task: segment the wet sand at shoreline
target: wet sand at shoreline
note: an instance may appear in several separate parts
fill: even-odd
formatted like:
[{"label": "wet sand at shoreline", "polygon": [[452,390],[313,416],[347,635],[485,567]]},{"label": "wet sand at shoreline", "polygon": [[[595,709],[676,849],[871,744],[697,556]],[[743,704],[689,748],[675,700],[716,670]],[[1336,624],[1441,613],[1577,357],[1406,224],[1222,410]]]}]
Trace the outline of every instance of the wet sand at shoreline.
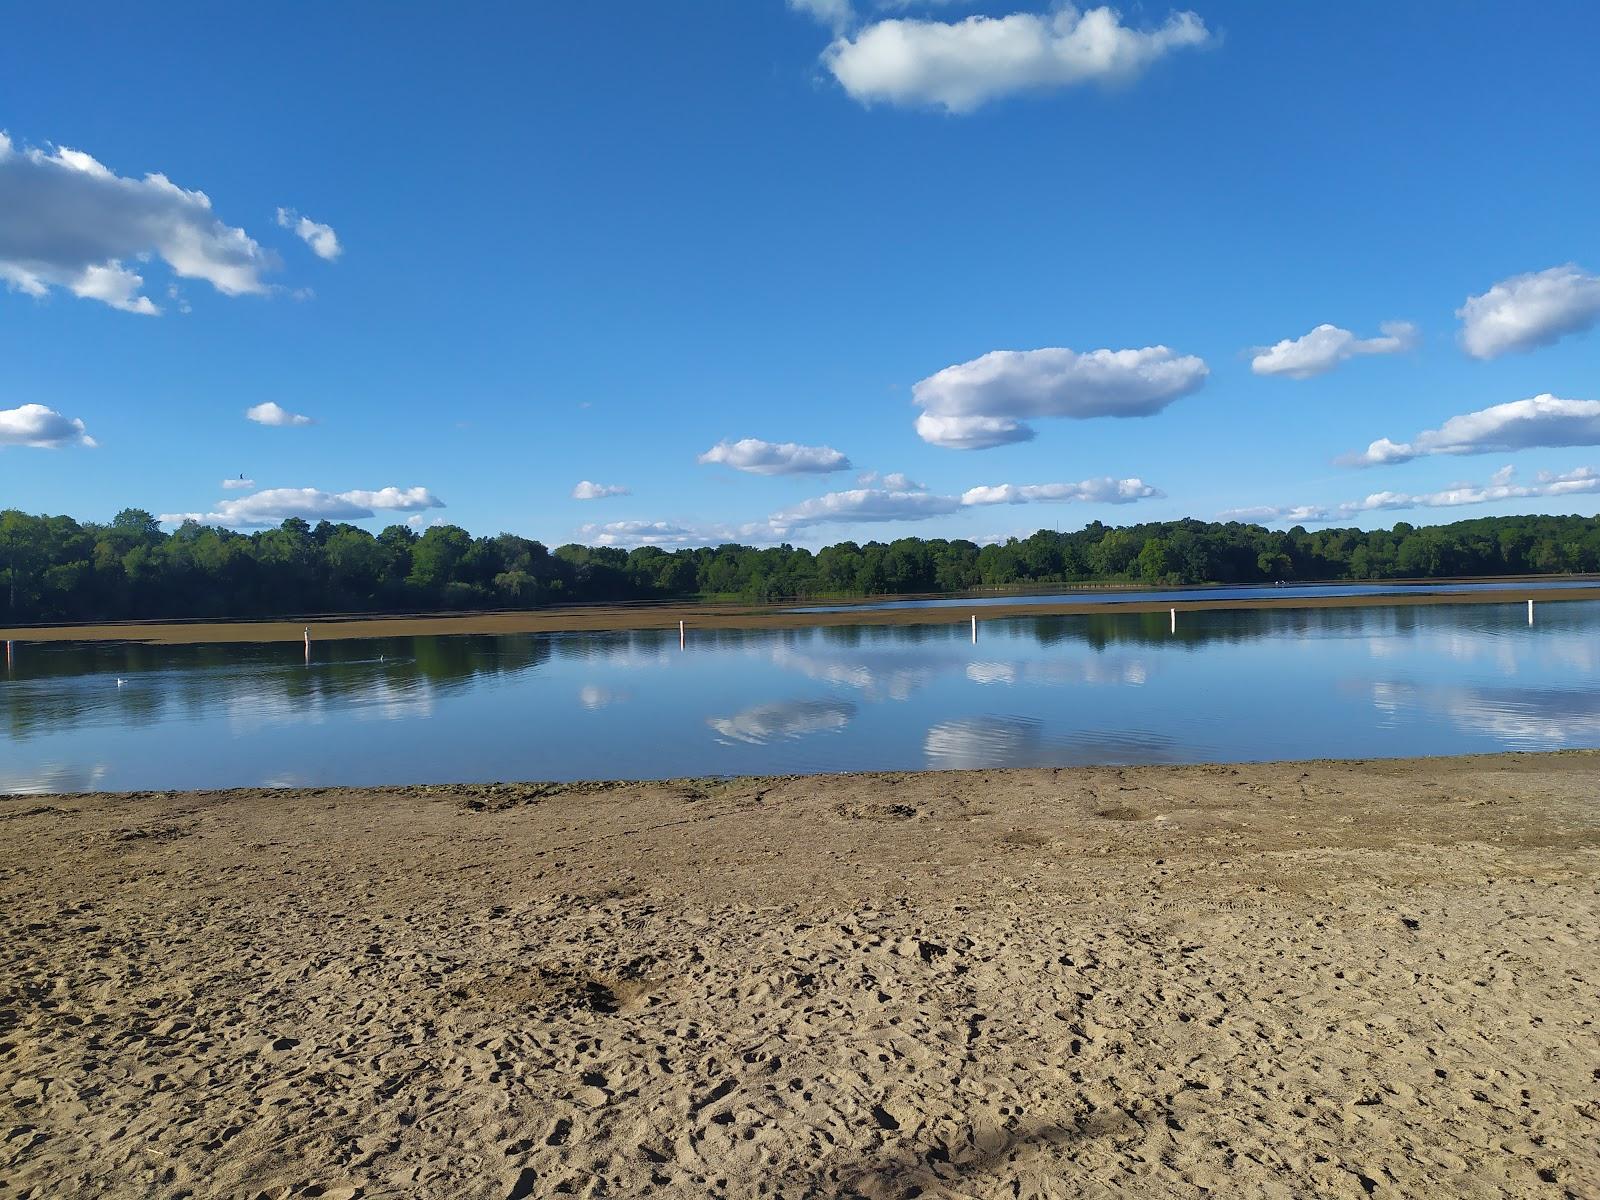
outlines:
[{"label": "wet sand at shoreline", "polygon": [[728,604],[625,604],[478,613],[410,616],[349,616],[264,621],[138,622],[0,629],[0,641],[35,642],[74,641],[133,641],[151,644],[195,644],[301,642],[309,626],[314,640],[450,635],[585,632],[628,630],[675,630],[681,620],[691,629],[773,629],[827,626],[967,624],[975,613],[980,621],[1048,616],[1103,615],[1232,610],[1318,609],[1456,604],[1525,605],[1530,598],[1539,604],[1600,599],[1600,585],[1544,590],[1331,597],[1296,596],[1292,591],[1248,599],[1107,602],[1103,600],[1019,602],[1015,604],[906,609],[847,608],[836,612],[801,612],[768,606]]},{"label": "wet sand at shoreline", "polygon": [[1403,761],[1004,771],[557,785],[521,784],[0,798],[0,1196],[534,1197],[1600,1196],[1600,753]]}]

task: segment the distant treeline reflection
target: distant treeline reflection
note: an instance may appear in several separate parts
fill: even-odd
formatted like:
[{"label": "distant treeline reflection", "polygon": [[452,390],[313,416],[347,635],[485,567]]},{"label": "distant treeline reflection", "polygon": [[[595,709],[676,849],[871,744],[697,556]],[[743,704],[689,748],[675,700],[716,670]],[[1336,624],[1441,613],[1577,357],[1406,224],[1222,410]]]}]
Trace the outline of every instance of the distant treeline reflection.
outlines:
[{"label": "distant treeline reflection", "polygon": [[374,535],[353,525],[288,519],[277,528],[246,534],[188,523],[168,534],[148,512],[127,509],[105,525],[0,511],[0,623],[81,622],[160,618],[248,618],[295,613],[412,612],[528,607],[557,603],[728,597],[755,601],[958,592],[973,588],[1132,581],[1167,584],[1364,580],[1600,571],[1600,518],[1573,516],[1504,516],[1419,528],[1401,522],[1389,530],[1330,529],[1273,531],[1256,525],[1185,520],[1110,528],[1096,521],[1075,532],[1044,531],[984,547],[965,540],[902,538],[891,542],[841,543],[816,552],[787,545],[759,549],[736,545],[678,549],[547,546],[513,534],[476,538],[457,526],[438,526],[421,533],[399,524]]},{"label": "distant treeline reflection", "polygon": [[[309,663],[298,644],[149,645],[138,643],[24,643],[2,679],[16,685],[0,691],[0,727],[13,737],[68,727],[85,715],[110,710],[129,727],[156,721],[175,709],[199,717],[242,701],[255,713],[304,713],[319,706],[370,705],[393,713],[467,689],[489,676],[520,676],[553,660],[592,660],[607,666],[646,665],[679,654],[677,631],[637,630],[582,633],[415,637],[314,643]],[[979,647],[1021,643],[1042,649],[1079,647],[1096,652],[1121,648],[1198,649],[1212,643],[1243,643],[1286,634],[1328,639],[1443,635],[1494,620],[1494,610],[1478,606],[1383,607],[1182,612],[1175,633],[1166,614],[1117,612],[1051,617],[998,617],[980,622]],[[837,626],[777,630],[699,629],[690,633],[693,652],[785,652],[788,665],[852,668],[863,674],[960,666],[973,656],[963,650],[969,636],[966,624]],[[1581,624],[1588,605],[1548,605],[1544,625]]]}]

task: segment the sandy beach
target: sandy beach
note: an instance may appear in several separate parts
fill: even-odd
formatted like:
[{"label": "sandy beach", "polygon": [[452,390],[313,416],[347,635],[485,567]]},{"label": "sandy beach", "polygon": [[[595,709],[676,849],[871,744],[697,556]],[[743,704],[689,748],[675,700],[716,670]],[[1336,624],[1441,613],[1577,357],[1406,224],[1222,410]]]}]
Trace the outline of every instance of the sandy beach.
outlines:
[{"label": "sandy beach", "polygon": [[351,790],[0,798],[0,1197],[536,1197],[1600,1196],[1600,754],[1573,753],[1436,760]]}]

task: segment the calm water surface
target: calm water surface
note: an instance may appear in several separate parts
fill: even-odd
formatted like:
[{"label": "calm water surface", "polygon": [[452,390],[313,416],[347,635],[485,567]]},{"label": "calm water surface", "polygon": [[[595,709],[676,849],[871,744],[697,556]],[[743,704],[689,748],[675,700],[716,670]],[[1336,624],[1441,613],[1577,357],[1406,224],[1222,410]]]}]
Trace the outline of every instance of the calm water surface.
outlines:
[{"label": "calm water surface", "polygon": [[1175,636],[1164,613],[985,620],[974,645],[966,625],[694,632],[681,652],[676,632],[410,638],[314,645],[309,666],[299,646],[154,647],[110,644],[22,644],[0,683],[0,792],[617,777],[1410,755],[1600,746],[1600,601],[1543,604],[1531,629],[1521,604],[1180,614]]},{"label": "calm water surface", "polygon": [[836,605],[795,607],[791,611],[802,613],[824,613],[932,608],[984,608],[1046,603],[1065,603],[1107,605],[1215,600],[1308,599],[1513,592],[1521,596],[1542,592],[1596,587],[1600,580],[1582,577],[1578,579],[1421,583],[1353,583],[1221,586],[1217,585],[1140,590],[1124,589],[1089,589],[960,598],[900,599]]}]

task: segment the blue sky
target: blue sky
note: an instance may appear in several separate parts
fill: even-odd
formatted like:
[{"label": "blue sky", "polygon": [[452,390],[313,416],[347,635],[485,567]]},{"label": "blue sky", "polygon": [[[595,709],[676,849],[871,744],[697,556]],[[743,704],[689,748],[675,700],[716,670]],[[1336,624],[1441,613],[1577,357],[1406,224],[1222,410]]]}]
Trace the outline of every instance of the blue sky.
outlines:
[{"label": "blue sky", "polygon": [[[0,506],[104,520],[121,507],[274,521],[295,509],[521,533],[548,541],[786,540],[804,544],[915,534],[975,537],[1226,512],[1373,526],[1519,511],[1596,512],[1600,462],[1600,249],[1597,222],[1600,10],[1589,4],[1511,5],[1128,5],[1113,15],[1031,4],[747,2],[416,8],[280,4],[255,12],[181,3],[139,10],[9,5],[0,56],[0,194]],[[1011,431],[986,449],[955,449],[918,435],[921,412]],[[1327,324],[1341,330],[1258,363],[1255,352]],[[210,212],[149,184],[151,172],[209,198]],[[312,423],[265,426],[244,414],[265,404]],[[1336,464],[1382,437],[1398,444],[1366,466]],[[698,459],[718,443],[747,438],[806,449],[745,447]],[[321,254],[295,231],[300,217],[325,227]],[[574,500],[580,480],[628,493]]]}]

